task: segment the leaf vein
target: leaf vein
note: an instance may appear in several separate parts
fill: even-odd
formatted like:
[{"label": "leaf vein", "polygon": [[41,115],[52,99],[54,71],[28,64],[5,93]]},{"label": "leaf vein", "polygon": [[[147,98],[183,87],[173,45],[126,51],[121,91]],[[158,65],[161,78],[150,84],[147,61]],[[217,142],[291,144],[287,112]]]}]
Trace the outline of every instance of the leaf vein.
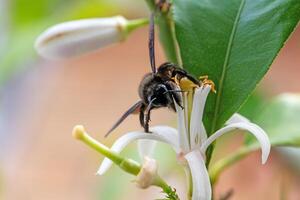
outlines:
[{"label": "leaf vein", "polygon": [[220,108],[220,104],[222,95],[223,89],[224,80],[226,75],[226,70],[228,65],[231,52],[235,34],[237,29],[238,23],[240,19],[241,14],[243,10],[245,3],[246,0],[242,0],[239,7],[237,14],[234,21],[231,33],[229,39],[227,47],[226,53],[222,70],[221,78],[220,78],[218,86],[219,86],[216,100],[214,116],[213,117],[213,121],[211,129],[211,133],[213,133],[216,129],[217,121],[217,117],[219,113]]}]

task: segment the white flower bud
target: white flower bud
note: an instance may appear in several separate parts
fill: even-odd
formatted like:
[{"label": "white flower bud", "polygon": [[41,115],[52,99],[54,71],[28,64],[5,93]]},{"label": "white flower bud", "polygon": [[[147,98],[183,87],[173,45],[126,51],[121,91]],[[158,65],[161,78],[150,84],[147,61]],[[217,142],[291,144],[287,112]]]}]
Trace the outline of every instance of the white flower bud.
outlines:
[{"label": "white flower bud", "polygon": [[145,189],[152,185],[154,180],[157,175],[157,170],[158,166],[156,160],[145,156],[143,165],[138,175],[137,176],[136,183],[139,188]]},{"label": "white flower bud", "polygon": [[35,47],[38,53],[45,58],[58,59],[76,56],[90,52],[95,50],[121,41],[125,39],[127,32],[126,28],[128,21],[124,17],[120,16],[108,18],[103,18],[87,19],[67,22],[56,25],[48,29],[40,35],[37,39],[35,43]]}]

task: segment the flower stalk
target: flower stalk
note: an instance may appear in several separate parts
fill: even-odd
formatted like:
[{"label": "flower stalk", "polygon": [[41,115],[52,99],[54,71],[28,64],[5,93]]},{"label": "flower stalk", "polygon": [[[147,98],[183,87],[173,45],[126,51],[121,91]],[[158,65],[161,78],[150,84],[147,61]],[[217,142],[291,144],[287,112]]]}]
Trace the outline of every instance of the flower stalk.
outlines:
[{"label": "flower stalk", "polygon": [[253,151],[257,150],[260,147],[257,145],[249,147],[243,147],[241,148],[237,151],[222,159],[218,161],[213,165],[211,167],[209,171],[209,174],[212,185],[214,185],[218,180],[221,173],[230,166],[237,162],[238,161],[244,158],[248,155]]},{"label": "flower stalk", "polygon": [[140,27],[141,27],[148,24],[149,23],[149,19],[147,18],[142,18],[140,19],[128,20],[127,25],[125,27],[126,32],[127,36],[133,31]]},{"label": "flower stalk", "polygon": [[141,165],[135,161],[134,160],[121,157],[120,154],[110,150],[109,148],[102,144],[97,141],[87,134],[83,126],[79,125],[78,125],[74,127],[73,132],[73,137],[83,142],[87,145],[101,154],[108,158],[122,169],[127,172],[131,174],[137,176],[141,169]]},{"label": "flower stalk", "polygon": [[187,198],[188,200],[192,200],[193,188],[192,177],[190,169],[187,167],[183,168],[185,169],[185,173],[188,186],[187,194]]},{"label": "flower stalk", "polygon": [[124,171],[137,177],[136,181],[139,188],[145,189],[151,186],[156,186],[161,188],[166,195],[168,200],[180,200],[175,190],[171,187],[158,175],[157,170],[157,165],[155,159],[145,159],[145,164],[141,165],[134,160],[122,157],[119,153],[115,152],[104,145],[97,141],[88,134],[85,130],[83,126],[79,125],[74,127],[72,134],[74,138],[79,140],[98,152],[103,155],[117,165]]}]

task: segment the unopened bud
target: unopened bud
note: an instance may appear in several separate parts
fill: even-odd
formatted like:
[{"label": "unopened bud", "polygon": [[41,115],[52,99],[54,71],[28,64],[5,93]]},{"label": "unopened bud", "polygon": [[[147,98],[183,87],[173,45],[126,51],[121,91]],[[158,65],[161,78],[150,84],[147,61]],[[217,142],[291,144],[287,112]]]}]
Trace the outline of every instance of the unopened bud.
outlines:
[{"label": "unopened bud", "polygon": [[55,59],[59,59],[77,56],[91,52],[98,49],[124,40],[129,32],[134,29],[145,24],[148,21],[142,20],[133,20],[129,21],[120,15],[115,17],[107,18],[102,18],[86,19],[67,22],[59,24],[49,28],[38,37],[35,43],[35,48],[40,55],[46,58]]}]

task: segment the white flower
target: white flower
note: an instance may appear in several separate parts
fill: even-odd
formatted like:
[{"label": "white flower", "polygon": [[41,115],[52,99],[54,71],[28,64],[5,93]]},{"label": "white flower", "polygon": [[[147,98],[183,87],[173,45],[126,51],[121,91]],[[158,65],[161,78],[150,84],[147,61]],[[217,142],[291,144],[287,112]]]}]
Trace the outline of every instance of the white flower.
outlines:
[{"label": "white flower", "polygon": [[[211,143],[224,134],[237,129],[246,131],[254,135],[260,144],[262,152],[262,163],[265,163],[269,155],[271,146],[267,135],[260,127],[241,116],[237,114],[234,114],[224,127],[218,130],[208,138],[202,120],[206,99],[210,91],[210,86],[204,86],[199,88],[195,89],[193,100],[192,110],[190,120],[190,124],[188,124],[187,107],[188,105],[186,95],[183,99],[182,97],[185,107],[184,111],[177,104],[176,107],[178,118],[178,132],[173,128],[166,126],[155,126],[150,129],[153,134],[145,133],[140,131],[127,133],[118,139],[111,148],[113,151],[120,152],[130,143],[135,140],[146,139],[148,141],[142,140],[143,144],[138,146],[142,157],[147,155],[153,150],[155,141],[160,141],[168,144],[172,146],[174,150],[181,158],[184,157],[189,167],[192,177],[193,189],[192,200],[211,200],[212,191],[209,177],[205,162],[205,154],[207,149]],[[111,160],[104,159],[97,174],[104,174],[109,169],[112,164]]]},{"label": "white flower", "polygon": [[[46,58],[55,59],[59,59],[82,55],[87,53],[112,44],[117,43],[125,39],[129,31],[133,30],[135,28],[145,24],[148,21],[142,20],[132,20],[132,22],[127,20],[121,16],[115,16],[117,17],[106,18],[102,18],[86,19],[61,23],[49,28],[40,35],[37,39],[35,43],[35,48],[38,53],[42,56]],[[128,27],[129,24],[134,26]]]}]

